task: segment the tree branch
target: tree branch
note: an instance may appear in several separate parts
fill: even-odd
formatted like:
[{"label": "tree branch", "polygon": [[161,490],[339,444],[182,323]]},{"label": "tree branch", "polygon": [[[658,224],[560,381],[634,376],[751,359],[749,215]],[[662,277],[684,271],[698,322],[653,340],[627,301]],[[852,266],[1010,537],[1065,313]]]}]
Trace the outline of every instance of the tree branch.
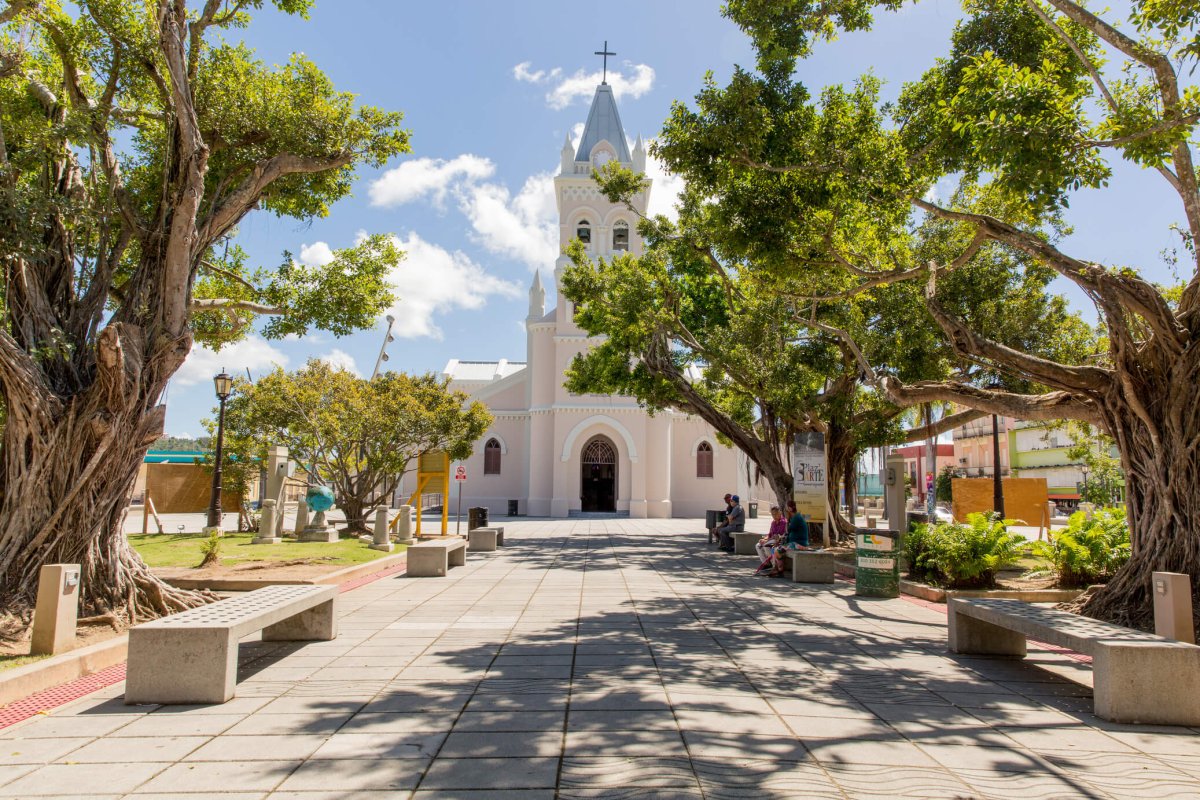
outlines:
[{"label": "tree branch", "polygon": [[268,305],[250,301],[225,299],[193,299],[189,306],[190,312],[235,310],[249,311],[257,314],[268,315],[281,315],[288,312],[285,308]]},{"label": "tree branch", "polygon": [[1038,395],[1028,395],[983,389],[953,381],[927,381],[906,385],[891,376],[885,376],[879,384],[892,402],[906,407],[926,402],[951,402],[983,412],[1034,420],[1077,419],[1103,428],[1103,419],[1096,404],[1068,392],[1056,391]]}]

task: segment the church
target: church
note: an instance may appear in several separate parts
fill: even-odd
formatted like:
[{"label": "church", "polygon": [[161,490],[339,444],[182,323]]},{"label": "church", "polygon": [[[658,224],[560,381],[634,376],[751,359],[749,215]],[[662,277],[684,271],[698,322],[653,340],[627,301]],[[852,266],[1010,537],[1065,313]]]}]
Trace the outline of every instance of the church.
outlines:
[{"label": "church", "polygon": [[[492,517],[513,514],[554,517],[602,514],[647,518],[702,517],[706,509],[720,508],[722,495],[747,485],[746,458],[738,451],[719,443],[712,428],[701,419],[670,410],[650,415],[630,397],[570,394],[563,386],[564,374],[575,356],[596,342],[574,323],[571,305],[556,289],[570,258],[560,254],[554,270],[557,305],[548,311],[540,271],[533,277],[526,320],[527,348],[524,361],[488,361],[450,360],[444,371],[452,389],[463,391],[489,408],[495,420],[465,464],[468,478],[463,489],[463,506],[487,506]],[[572,147],[569,137],[562,150],[560,171],[553,181],[559,219],[560,250],[578,237],[592,255],[608,257],[621,250],[640,255],[643,245],[636,229],[637,218],[624,206],[607,202],[591,177],[592,169],[614,160],[636,172],[645,172],[646,152],[640,136],[631,153],[611,88],[606,82],[597,87],[578,148]],[[651,189],[649,182],[634,204],[644,213]]]}]

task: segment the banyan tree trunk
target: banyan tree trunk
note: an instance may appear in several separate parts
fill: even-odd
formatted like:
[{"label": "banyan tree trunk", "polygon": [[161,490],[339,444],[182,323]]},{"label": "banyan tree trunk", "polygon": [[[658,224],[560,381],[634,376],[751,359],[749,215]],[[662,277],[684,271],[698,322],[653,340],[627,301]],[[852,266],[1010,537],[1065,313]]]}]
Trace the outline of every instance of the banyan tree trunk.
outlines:
[{"label": "banyan tree trunk", "polygon": [[1200,404],[1196,398],[1200,369],[1200,356],[1191,356],[1191,366],[1177,375],[1155,395],[1155,403],[1133,404],[1124,393],[1108,408],[1115,411],[1108,427],[1115,433],[1126,481],[1128,514],[1132,537],[1132,557],[1103,589],[1090,596],[1081,608],[1083,614],[1147,630],[1153,630],[1152,573],[1159,570],[1191,575],[1194,607],[1200,607]]},{"label": "banyan tree trunk", "polygon": [[132,622],[203,604],[213,595],[176,589],[157,579],[130,545],[122,529],[128,501],[147,448],[162,432],[165,408],[158,403],[166,378],[153,378],[155,373],[169,376],[187,353],[188,340],[172,351],[146,360],[138,328],[114,323],[99,335],[94,373],[83,390],[64,396],[51,390],[34,364],[25,355],[6,352],[4,391],[7,414],[0,451],[3,472],[0,476],[0,603],[8,616],[6,630],[24,626],[35,601],[40,566],[51,563],[81,564],[81,605],[84,613],[116,612]]}]

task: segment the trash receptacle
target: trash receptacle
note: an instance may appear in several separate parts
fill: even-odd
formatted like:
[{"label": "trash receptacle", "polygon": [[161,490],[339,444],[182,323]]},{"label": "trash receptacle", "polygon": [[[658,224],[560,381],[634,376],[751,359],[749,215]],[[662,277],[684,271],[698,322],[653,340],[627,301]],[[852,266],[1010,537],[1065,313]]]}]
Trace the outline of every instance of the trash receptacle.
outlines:
[{"label": "trash receptacle", "polygon": [[758,502],[749,502],[748,507],[748,518],[752,519],[756,519],[758,516]]},{"label": "trash receptacle", "polygon": [[705,519],[706,529],[710,531],[717,526],[721,516],[725,512],[716,510],[707,510],[705,513]]},{"label": "trash receptacle", "polygon": [[905,530],[907,531],[911,530],[914,524],[928,524],[930,521],[930,515],[925,512],[913,512],[909,511],[906,515],[907,526]]},{"label": "trash receptacle", "polygon": [[897,532],[891,531],[856,528],[856,595],[866,597],[895,598],[899,596],[899,568],[897,546],[899,536]]},{"label": "trash receptacle", "polygon": [[508,502],[508,516],[513,517],[518,516],[519,512],[519,501],[515,499],[510,499]]},{"label": "trash receptacle", "polygon": [[476,528],[488,526],[488,511],[487,507],[472,507],[468,509],[468,532]]}]

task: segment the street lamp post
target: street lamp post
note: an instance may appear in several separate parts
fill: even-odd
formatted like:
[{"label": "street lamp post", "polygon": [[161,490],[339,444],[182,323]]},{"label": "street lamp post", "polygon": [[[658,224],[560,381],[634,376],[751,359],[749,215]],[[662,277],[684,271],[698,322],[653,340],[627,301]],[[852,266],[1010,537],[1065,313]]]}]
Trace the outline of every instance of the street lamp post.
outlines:
[{"label": "street lamp post", "polygon": [[[998,415],[992,413],[993,443],[993,469],[994,509],[1001,519],[1005,518],[1005,513],[1001,467],[998,419]],[[993,383],[987,387],[993,390],[1003,389],[1002,385]]]},{"label": "street lamp post", "polygon": [[1083,464],[1081,467],[1082,476],[1083,476],[1082,502],[1088,502],[1088,479],[1089,469],[1087,465]]},{"label": "street lamp post", "polygon": [[221,504],[223,453],[223,435],[225,404],[232,390],[233,378],[223,370],[220,374],[214,376],[215,393],[219,401],[219,416],[212,489],[206,532],[216,531],[220,533],[222,513]]}]

